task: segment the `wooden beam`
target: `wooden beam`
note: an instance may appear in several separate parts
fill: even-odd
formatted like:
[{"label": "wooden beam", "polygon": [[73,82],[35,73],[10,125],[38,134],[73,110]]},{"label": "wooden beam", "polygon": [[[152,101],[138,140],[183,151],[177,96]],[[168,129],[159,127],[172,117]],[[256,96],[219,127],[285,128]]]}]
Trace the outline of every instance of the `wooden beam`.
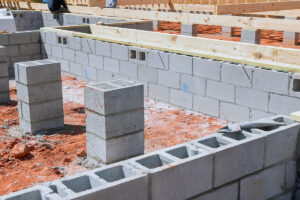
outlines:
[{"label": "wooden beam", "polygon": [[[242,17],[240,16],[228,16],[208,15],[189,13],[166,12],[135,10],[106,8],[102,9],[97,7],[91,7],[69,6],[69,10],[73,13],[88,14],[92,14],[100,16],[109,16],[114,17],[134,19],[149,20],[153,20],[173,22],[179,22],[185,24],[198,24],[207,25],[224,26],[239,27],[245,29],[261,29],[281,31],[296,32],[300,33],[300,20],[279,19],[267,18]],[[29,8],[37,10],[48,10],[47,4],[39,4],[19,2],[19,5],[24,8]]]},{"label": "wooden beam", "polygon": [[282,2],[274,2],[254,3],[239,4],[225,5],[218,5],[216,14],[220,15],[225,14],[239,14],[255,12],[259,12],[274,11],[283,10],[300,9],[300,2],[298,1],[284,1]]},{"label": "wooden beam", "polygon": [[294,72],[300,72],[300,50],[296,49],[285,48],[269,46],[250,44],[235,42],[210,39],[168,34],[164,33],[144,31],[97,25],[90,25],[92,34],[89,34],[77,32],[71,32],[72,27],[63,28],[47,27],[41,29],[43,30],[59,32],[66,34],[71,34],[74,36],[94,39],[116,43],[141,47],[188,55],[208,58],[258,66]]}]

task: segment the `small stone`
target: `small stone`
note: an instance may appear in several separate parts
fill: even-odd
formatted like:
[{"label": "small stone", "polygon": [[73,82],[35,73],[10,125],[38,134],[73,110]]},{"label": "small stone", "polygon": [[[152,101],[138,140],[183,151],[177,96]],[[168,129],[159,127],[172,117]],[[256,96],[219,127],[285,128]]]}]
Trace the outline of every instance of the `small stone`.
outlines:
[{"label": "small stone", "polygon": [[79,157],[85,157],[87,155],[85,150],[82,150],[78,152],[77,155]]},{"label": "small stone", "polygon": [[11,156],[15,157],[16,158],[22,158],[29,154],[30,152],[29,148],[24,144],[23,143],[19,143],[15,145],[14,146],[11,152],[10,151]]}]

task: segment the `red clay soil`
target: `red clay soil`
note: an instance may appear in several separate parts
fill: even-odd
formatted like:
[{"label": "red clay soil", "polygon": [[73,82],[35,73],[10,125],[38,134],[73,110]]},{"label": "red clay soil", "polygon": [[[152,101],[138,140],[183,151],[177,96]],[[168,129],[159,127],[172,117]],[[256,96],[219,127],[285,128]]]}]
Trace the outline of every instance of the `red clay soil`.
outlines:
[{"label": "red clay soil", "polygon": [[[11,87],[10,92],[12,101],[6,105],[0,106],[0,195],[6,194],[26,188],[44,182],[55,180],[68,175],[74,174],[87,169],[77,163],[77,158],[86,156],[85,121],[84,105],[83,102],[76,103],[68,101],[68,99],[83,99],[83,88],[86,83],[64,75],[63,79],[64,101],[65,128],[50,135],[44,136],[22,135],[18,129],[17,95],[15,87]],[[149,152],[173,145],[182,143],[214,132],[226,124],[226,122],[199,114],[190,112],[151,100],[146,99],[145,104],[145,152]],[[71,94],[66,95],[66,90],[70,90],[74,93],[73,97]]]},{"label": "red clay soil", "polygon": [[[241,37],[241,29],[239,28],[235,28],[234,35],[233,37],[222,37],[222,29],[220,26],[198,25],[197,28],[198,33],[197,36],[198,37],[208,38],[215,39],[240,42]],[[282,31],[278,31],[262,30],[261,33],[261,44],[264,45],[275,46],[279,46],[289,48],[295,48],[300,49],[300,46],[296,45],[291,46],[283,45],[282,42],[283,38],[283,34]],[[181,30],[180,23],[164,22],[162,22],[161,25],[162,30],[159,32],[163,32],[175,34],[180,34]]]}]

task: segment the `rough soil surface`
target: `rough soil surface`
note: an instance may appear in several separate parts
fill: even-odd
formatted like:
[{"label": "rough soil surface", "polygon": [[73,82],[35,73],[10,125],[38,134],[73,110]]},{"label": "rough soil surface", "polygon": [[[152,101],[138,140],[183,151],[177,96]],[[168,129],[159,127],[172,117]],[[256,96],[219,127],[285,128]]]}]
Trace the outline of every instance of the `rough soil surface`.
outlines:
[{"label": "rough soil surface", "polygon": [[[234,36],[229,38],[225,37],[222,37],[222,28],[219,26],[202,25],[198,25],[197,28],[198,32],[197,36],[200,37],[215,39],[233,41],[239,42],[241,39],[241,28],[235,28],[234,35]],[[289,48],[300,48],[298,45],[288,46],[282,44],[283,37],[283,33],[282,31],[262,30],[261,35],[261,44],[264,45],[275,46],[279,46]],[[170,33],[175,34],[180,34],[181,30],[181,28],[180,23],[166,22],[162,22],[161,24],[162,32]]]},{"label": "rough soil surface", "polygon": [[[3,195],[45,182],[54,180],[86,170],[88,169],[81,165],[86,155],[85,124],[86,115],[84,109],[83,89],[87,82],[63,75],[64,110],[65,120],[65,129],[53,132],[49,135],[33,135],[27,134],[18,129],[17,95],[14,81],[10,81],[10,86],[11,102],[5,105],[0,106],[0,195]],[[185,142],[212,133],[223,126],[227,124],[227,122],[182,109],[152,100],[146,98],[145,103],[145,151],[146,153]]]}]

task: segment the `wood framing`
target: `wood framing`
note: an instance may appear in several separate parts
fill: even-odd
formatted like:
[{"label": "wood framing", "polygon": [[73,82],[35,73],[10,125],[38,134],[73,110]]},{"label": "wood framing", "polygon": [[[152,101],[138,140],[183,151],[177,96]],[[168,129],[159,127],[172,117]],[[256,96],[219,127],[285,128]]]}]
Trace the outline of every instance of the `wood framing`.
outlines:
[{"label": "wood framing", "polygon": [[[265,18],[244,17],[236,16],[229,16],[207,15],[188,13],[167,12],[151,11],[136,10],[120,9],[116,9],[106,8],[102,9],[98,7],[91,7],[69,6],[69,10],[73,13],[86,14],[92,14],[102,16],[109,16],[113,17],[134,19],[149,20],[153,20],[173,22],[179,22],[185,24],[196,24],[209,25],[224,26],[239,27],[245,29],[261,29],[281,31],[296,32],[300,33],[300,20],[279,19]],[[38,10],[48,10],[48,6],[45,4],[37,4],[33,3],[19,2],[18,5],[21,8],[33,9]]]},{"label": "wood framing", "polygon": [[179,35],[175,35],[163,33],[144,31],[97,25],[90,25],[92,34],[81,33],[77,32],[71,32],[72,27],[46,27],[41,29],[49,31],[62,32],[60,33],[71,34],[78,37],[82,37],[117,43],[128,45],[132,45],[140,47],[178,53],[187,55],[203,57],[220,60],[258,66],[263,67],[294,72],[300,72],[300,50],[294,49],[260,45],[242,43],[195,37],[191,37]]}]

